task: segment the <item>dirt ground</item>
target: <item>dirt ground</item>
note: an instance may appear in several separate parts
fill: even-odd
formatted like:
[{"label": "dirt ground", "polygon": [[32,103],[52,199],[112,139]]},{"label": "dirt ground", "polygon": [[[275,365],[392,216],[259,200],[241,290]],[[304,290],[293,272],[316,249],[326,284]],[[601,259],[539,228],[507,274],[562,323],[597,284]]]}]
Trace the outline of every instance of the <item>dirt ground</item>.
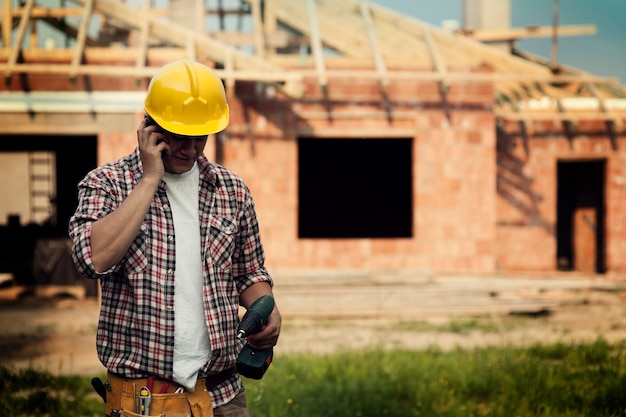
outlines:
[{"label": "dirt ground", "polygon": [[[550,307],[519,313],[500,311],[475,311],[465,314],[442,314],[399,317],[350,318],[308,317],[300,316],[287,308],[283,311],[284,321],[280,340],[274,356],[296,352],[329,353],[339,350],[370,347],[419,349],[436,346],[447,350],[458,346],[467,348],[489,345],[522,345],[556,342],[575,343],[594,340],[600,336],[612,342],[626,339],[626,299],[620,289],[588,288],[584,289],[557,289],[541,292],[542,297],[550,300]],[[0,363],[15,368],[30,367],[58,374],[96,375],[105,370],[96,357],[95,336],[99,307],[96,299],[79,300],[67,298],[55,298],[43,299],[31,297],[13,298],[0,294]]]}]

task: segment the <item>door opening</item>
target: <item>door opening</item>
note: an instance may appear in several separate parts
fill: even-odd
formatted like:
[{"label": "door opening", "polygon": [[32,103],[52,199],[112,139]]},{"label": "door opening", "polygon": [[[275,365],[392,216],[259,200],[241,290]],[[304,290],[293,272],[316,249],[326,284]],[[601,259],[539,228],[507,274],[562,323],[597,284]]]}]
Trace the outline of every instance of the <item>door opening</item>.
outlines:
[{"label": "door opening", "polygon": [[591,161],[558,161],[557,173],[557,269],[565,271],[573,271],[593,273],[602,273],[606,272],[605,257],[605,176],[606,164],[604,160],[593,160]]}]

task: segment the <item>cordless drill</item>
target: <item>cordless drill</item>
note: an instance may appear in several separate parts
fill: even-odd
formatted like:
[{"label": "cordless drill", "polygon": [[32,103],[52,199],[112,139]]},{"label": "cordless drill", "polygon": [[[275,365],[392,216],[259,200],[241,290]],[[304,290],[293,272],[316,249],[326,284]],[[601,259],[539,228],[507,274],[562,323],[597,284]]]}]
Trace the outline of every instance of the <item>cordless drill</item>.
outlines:
[{"label": "cordless drill", "polygon": [[[273,348],[261,349],[255,349],[246,343],[238,356],[237,363],[237,370],[242,376],[253,379],[261,379],[271,363],[273,356]],[[254,302],[247,310],[238,326],[237,338],[241,339],[261,331],[263,327],[266,323],[274,307],[274,298],[269,295],[263,295]]]}]

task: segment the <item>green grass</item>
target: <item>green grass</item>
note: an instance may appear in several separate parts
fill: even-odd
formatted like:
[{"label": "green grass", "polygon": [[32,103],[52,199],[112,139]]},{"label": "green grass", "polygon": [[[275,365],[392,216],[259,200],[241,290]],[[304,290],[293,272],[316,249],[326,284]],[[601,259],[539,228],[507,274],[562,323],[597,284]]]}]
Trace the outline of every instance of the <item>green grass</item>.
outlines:
[{"label": "green grass", "polygon": [[[624,367],[626,344],[608,344],[603,338],[592,343],[537,345],[525,348],[509,347],[494,347],[445,351],[435,348],[417,351],[395,350],[344,351],[330,355],[301,354],[277,357],[264,378],[259,381],[245,380],[251,417],[340,417],[483,416],[522,417],[527,416],[626,416],[626,373]],[[60,378],[32,371],[18,372],[0,368],[0,416],[102,416],[103,405],[90,386],[89,378],[69,377]]]}]

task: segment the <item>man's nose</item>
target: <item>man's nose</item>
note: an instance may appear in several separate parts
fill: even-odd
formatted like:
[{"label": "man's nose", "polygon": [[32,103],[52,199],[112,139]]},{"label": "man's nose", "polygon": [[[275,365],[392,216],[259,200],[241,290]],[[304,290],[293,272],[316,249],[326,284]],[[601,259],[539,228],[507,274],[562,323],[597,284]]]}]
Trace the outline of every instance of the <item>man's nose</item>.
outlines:
[{"label": "man's nose", "polygon": [[185,153],[195,153],[194,141],[191,139],[188,139],[184,140],[182,145],[181,148]]}]

